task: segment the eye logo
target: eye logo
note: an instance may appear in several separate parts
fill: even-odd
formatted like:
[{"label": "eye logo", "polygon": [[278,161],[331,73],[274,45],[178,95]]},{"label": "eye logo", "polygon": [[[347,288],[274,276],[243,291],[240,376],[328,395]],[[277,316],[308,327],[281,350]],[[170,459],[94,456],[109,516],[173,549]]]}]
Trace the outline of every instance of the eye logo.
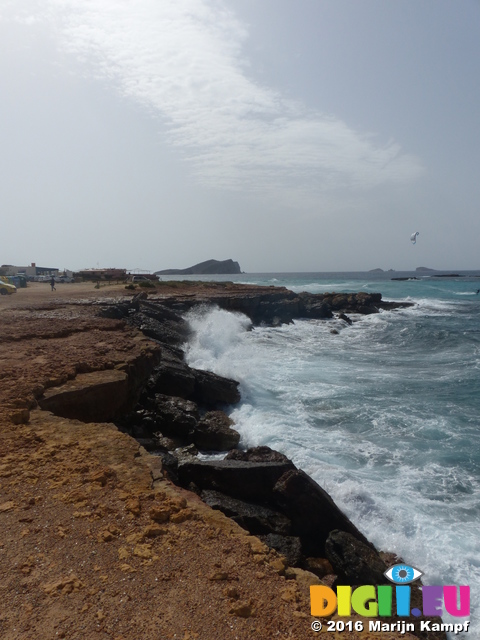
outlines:
[{"label": "eye logo", "polygon": [[397,564],[387,570],[384,574],[387,579],[396,584],[408,584],[413,582],[419,578],[424,574],[416,569],[408,565],[404,564]]}]

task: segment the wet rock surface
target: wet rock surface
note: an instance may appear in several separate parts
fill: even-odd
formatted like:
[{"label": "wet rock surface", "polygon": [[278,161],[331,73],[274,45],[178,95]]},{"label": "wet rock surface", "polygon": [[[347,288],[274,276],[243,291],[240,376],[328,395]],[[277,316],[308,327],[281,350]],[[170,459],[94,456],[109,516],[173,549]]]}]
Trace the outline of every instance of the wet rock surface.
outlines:
[{"label": "wet rock surface", "polygon": [[378,313],[380,309],[393,309],[412,306],[412,303],[403,303],[383,301],[380,293],[327,293],[315,294],[304,292],[297,294],[283,287],[259,287],[252,285],[234,285],[226,283],[209,283],[211,286],[208,292],[204,292],[194,298],[190,295],[174,295],[162,304],[182,314],[200,303],[214,305],[223,309],[240,312],[248,316],[254,325],[263,323],[273,325],[289,323],[298,318],[317,319],[327,319],[333,317],[334,312],[365,314]]},{"label": "wet rock surface", "polygon": [[268,504],[274,486],[286,471],[295,467],[293,463],[259,462],[254,462],[234,460],[200,460],[193,458],[179,463],[178,472],[180,481],[184,487],[192,483],[198,486],[201,490],[212,489],[243,500],[250,500],[262,504]]},{"label": "wet rock surface", "polygon": [[282,555],[287,561],[288,565],[294,567],[302,564],[302,542],[300,538],[295,536],[282,535],[274,533],[266,535],[259,535],[260,538],[269,548],[274,549]]},{"label": "wet rock surface", "polygon": [[238,445],[240,440],[240,435],[232,426],[235,422],[222,411],[209,411],[198,422],[194,430],[193,437],[194,444],[201,450],[220,451],[228,451]]},{"label": "wet rock surface", "polygon": [[238,449],[230,451],[225,458],[227,460],[239,460],[253,462],[272,462],[292,464],[288,457],[281,453],[272,449],[267,446],[260,446],[256,447],[253,447],[246,450],[240,450]]},{"label": "wet rock surface", "polygon": [[205,490],[200,493],[202,499],[211,507],[221,511],[251,533],[255,535],[265,535],[277,533],[281,536],[289,536],[291,529],[291,523],[289,519],[279,512],[267,507],[233,498],[217,491],[211,490]]},{"label": "wet rock surface", "polygon": [[276,502],[291,519],[294,533],[301,537],[306,555],[325,557],[325,543],[331,531],[337,529],[349,533],[362,542],[370,544],[366,539],[336,505],[328,493],[304,472],[295,468],[286,473],[278,481],[273,489],[274,498]]},{"label": "wet rock surface", "polygon": [[[363,558],[367,557],[365,549],[384,566],[375,549],[338,507],[324,490],[282,454],[267,447],[259,447],[244,451],[231,451],[224,460],[199,460],[191,456],[179,461],[176,471],[179,483],[186,487],[196,486],[201,492],[200,496],[210,505],[228,515],[253,534],[266,536],[261,539],[269,546],[284,554],[291,565],[304,567],[311,566],[315,558],[322,559],[328,558],[336,574],[344,575],[346,562],[341,553],[327,555],[326,541],[330,539],[330,549],[336,538],[331,536],[334,531],[350,537],[341,549],[347,549],[351,555],[360,554],[354,566],[362,566]],[[351,540],[355,541],[359,546],[352,545]]]},{"label": "wet rock surface", "polygon": [[325,544],[325,555],[335,569],[340,584],[384,584],[389,582],[384,575],[388,567],[374,548],[370,545],[365,544],[350,533],[336,529],[330,532]]}]

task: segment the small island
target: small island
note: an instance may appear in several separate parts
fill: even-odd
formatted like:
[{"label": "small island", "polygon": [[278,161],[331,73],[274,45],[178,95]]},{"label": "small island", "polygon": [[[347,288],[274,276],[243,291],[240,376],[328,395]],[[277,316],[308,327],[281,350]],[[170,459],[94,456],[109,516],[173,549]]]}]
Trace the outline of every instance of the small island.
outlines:
[{"label": "small island", "polygon": [[223,275],[238,274],[242,273],[238,262],[229,259],[222,261],[211,259],[184,269],[171,269],[156,271],[154,275],[205,275],[214,274]]}]

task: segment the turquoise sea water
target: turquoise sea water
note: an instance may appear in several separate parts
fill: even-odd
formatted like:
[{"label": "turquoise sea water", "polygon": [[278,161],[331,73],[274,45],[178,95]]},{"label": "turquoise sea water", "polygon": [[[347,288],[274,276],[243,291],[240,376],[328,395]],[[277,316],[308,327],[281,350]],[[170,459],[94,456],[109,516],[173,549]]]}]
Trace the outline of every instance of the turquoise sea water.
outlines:
[{"label": "turquoise sea water", "polygon": [[357,317],[351,327],[336,319],[317,321],[300,321],[277,328],[261,327],[249,332],[246,318],[217,309],[190,313],[190,321],[196,333],[188,347],[188,362],[193,366],[209,369],[241,381],[242,403],[231,412],[246,447],[265,444],[283,452],[321,484],[364,533],[381,549],[394,551],[423,572],[426,584],[471,585],[473,637],[480,637],[479,605],[480,585],[480,322],[480,272],[459,272],[466,277],[438,278],[425,276],[418,280],[392,281],[391,277],[419,277],[419,273],[366,273],[250,274],[208,278],[288,287],[296,292],[357,291],[381,292],[385,300],[408,300],[416,304],[410,308]]}]

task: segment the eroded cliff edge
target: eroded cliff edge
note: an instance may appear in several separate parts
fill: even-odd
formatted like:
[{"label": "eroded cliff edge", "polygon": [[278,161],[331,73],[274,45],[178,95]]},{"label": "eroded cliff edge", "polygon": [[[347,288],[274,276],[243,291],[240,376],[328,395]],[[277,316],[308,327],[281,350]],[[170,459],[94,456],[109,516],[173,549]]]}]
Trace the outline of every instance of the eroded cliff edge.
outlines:
[{"label": "eroded cliff edge", "polygon": [[[311,637],[307,587],[316,576],[300,570],[285,576],[286,564],[282,557],[218,512],[210,511],[192,492],[185,492],[166,481],[159,465],[136,441],[106,422],[81,422],[71,417],[64,418],[36,408],[37,400],[49,398],[49,391],[71,382],[78,392],[84,380],[88,388],[94,380],[110,386],[113,415],[130,407],[114,405],[127,389],[128,404],[134,402],[152,370],[161,363],[162,343],[146,339],[121,319],[97,318],[97,307],[89,301],[82,304],[70,302],[2,313],[4,332],[0,346],[2,362],[2,400],[0,490],[0,517],[7,533],[2,542],[2,593],[4,605],[0,622],[3,637],[112,637],[210,637],[270,638],[276,632],[298,638]],[[117,300],[106,306],[115,308]]]}]

